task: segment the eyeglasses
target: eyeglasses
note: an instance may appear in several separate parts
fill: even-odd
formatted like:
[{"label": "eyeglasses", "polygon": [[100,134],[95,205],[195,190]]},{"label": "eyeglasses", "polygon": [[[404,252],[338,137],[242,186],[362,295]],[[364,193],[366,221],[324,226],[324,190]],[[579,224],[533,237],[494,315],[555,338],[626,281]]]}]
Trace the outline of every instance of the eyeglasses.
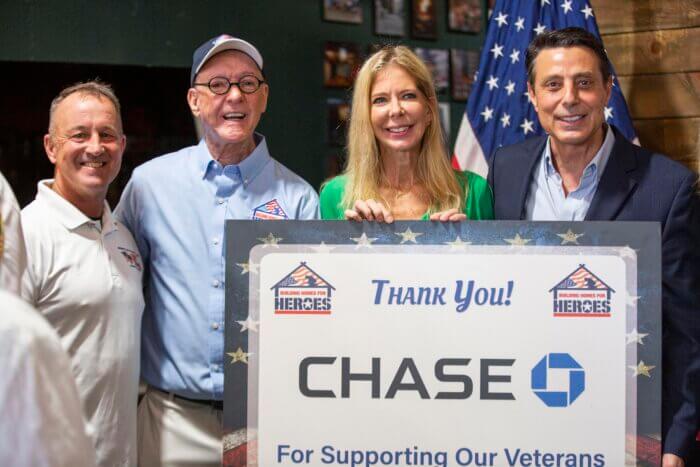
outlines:
[{"label": "eyeglasses", "polygon": [[246,94],[251,94],[256,92],[265,81],[261,80],[254,76],[245,76],[238,82],[232,82],[223,77],[215,77],[211,79],[206,83],[193,83],[194,86],[207,86],[213,94],[222,95],[227,94],[232,86],[237,86],[241,93]]}]

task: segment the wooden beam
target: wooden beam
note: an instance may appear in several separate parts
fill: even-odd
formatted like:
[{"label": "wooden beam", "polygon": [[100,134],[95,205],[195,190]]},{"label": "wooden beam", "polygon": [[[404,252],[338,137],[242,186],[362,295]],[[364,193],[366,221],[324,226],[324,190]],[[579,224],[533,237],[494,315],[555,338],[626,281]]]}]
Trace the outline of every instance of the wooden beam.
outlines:
[{"label": "wooden beam", "polygon": [[685,117],[700,117],[700,72],[680,73],[656,75],[644,75],[620,77],[619,82],[633,118],[638,119],[670,118]]},{"label": "wooden beam", "polygon": [[667,30],[648,32],[628,33],[603,36],[605,47],[618,75],[625,75],[659,73],[671,73],[700,71],[700,28],[691,28],[687,29]]},{"label": "wooden beam", "polygon": [[601,34],[641,31],[648,31],[664,29],[674,29],[700,26],[700,0],[590,0]]},{"label": "wooden beam", "polygon": [[700,118],[690,118],[688,119],[674,119],[640,120],[633,122],[642,146],[648,149],[665,154],[682,163],[696,172],[700,172]]}]

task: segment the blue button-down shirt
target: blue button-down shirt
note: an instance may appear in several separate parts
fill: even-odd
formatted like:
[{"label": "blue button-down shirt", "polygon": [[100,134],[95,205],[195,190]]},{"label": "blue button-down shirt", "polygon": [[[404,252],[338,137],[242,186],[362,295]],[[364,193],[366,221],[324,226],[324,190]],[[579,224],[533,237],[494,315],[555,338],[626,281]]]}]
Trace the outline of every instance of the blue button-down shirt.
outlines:
[{"label": "blue button-down shirt", "polygon": [[550,145],[550,138],[548,138],[543,154],[532,178],[526,203],[526,219],[538,221],[580,221],[584,220],[598,186],[599,181],[609,158],[614,144],[615,138],[610,126],[608,126],[604,141],[597,153],[584,170],[578,187],[567,195],[564,191],[562,179],[553,164]]},{"label": "blue button-down shirt", "polygon": [[141,375],[149,385],[190,398],[219,400],[223,398],[224,360],[224,224],[226,219],[251,219],[257,215],[295,219],[318,219],[318,197],[310,185],[288,169],[270,157],[264,137],[256,135],[258,144],[255,150],[239,164],[223,166],[213,159],[203,139],[198,145],[156,158],[136,168],[115,212],[134,235],[146,266],[144,279],[146,306],[143,316]]}]

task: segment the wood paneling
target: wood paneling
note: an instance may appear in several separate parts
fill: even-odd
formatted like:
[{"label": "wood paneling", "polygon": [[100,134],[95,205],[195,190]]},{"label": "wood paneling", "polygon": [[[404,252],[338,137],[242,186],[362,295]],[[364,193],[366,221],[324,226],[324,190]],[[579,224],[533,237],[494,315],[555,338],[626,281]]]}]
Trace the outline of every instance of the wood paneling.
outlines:
[{"label": "wood paneling", "polygon": [[700,118],[690,118],[686,119],[667,119],[634,121],[634,125],[643,147],[666,154],[683,163],[693,170],[700,171]]},{"label": "wood paneling", "polygon": [[619,34],[604,36],[605,47],[618,75],[625,75],[659,73],[670,73],[700,71],[700,28],[683,29]]},{"label": "wood paneling", "polygon": [[680,117],[700,117],[700,72],[684,73],[628,76],[619,78],[619,82],[631,112],[633,119],[667,118]]},{"label": "wood paneling", "polygon": [[685,28],[700,26],[700,3],[696,0],[590,0],[594,11],[601,34],[641,31],[648,31]]}]

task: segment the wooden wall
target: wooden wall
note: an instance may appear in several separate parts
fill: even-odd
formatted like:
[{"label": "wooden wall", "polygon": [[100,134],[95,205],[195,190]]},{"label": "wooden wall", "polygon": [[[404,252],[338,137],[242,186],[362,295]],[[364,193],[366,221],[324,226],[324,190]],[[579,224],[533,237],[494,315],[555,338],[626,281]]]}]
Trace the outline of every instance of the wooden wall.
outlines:
[{"label": "wooden wall", "polygon": [[615,68],[634,121],[642,146],[662,152],[678,160],[694,170],[700,172],[700,0],[591,0],[601,34],[610,58]]}]

